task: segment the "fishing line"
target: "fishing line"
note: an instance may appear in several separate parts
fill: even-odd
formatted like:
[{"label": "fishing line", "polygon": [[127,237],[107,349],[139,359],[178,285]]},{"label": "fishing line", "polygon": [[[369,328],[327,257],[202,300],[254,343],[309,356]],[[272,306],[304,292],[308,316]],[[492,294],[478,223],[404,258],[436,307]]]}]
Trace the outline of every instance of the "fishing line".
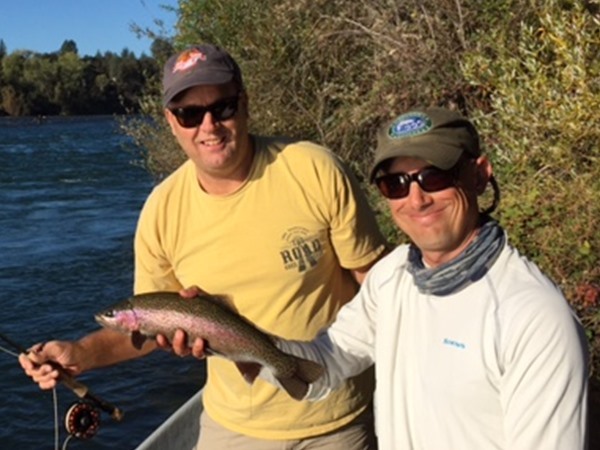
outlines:
[{"label": "fishing line", "polygon": [[19,354],[8,349],[0,345],[0,351],[2,351],[10,355],[18,358]]},{"label": "fishing line", "polygon": [[58,406],[58,396],[55,388],[52,389],[53,397],[53,402],[54,422],[55,444],[55,449],[58,450],[59,448],[59,439],[60,441],[59,433],[60,435],[58,421],[59,421]]}]

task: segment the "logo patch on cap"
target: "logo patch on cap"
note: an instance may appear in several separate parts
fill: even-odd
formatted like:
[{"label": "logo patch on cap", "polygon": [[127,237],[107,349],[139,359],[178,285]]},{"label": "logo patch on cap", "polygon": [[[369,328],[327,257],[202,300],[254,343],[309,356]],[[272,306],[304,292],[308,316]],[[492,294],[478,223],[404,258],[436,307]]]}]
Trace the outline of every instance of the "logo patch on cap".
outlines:
[{"label": "logo patch on cap", "polygon": [[199,61],[206,61],[207,58],[205,54],[196,49],[191,49],[184,52],[177,58],[172,71],[174,73],[188,69],[193,66]]},{"label": "logo patch on cap", "polygon": [[428,132],[432,127],[432,120],[425,114],[412,112],[400,116],[392,122],[388,130],[388,136],[393,139],[399,139],[422,134]]}]

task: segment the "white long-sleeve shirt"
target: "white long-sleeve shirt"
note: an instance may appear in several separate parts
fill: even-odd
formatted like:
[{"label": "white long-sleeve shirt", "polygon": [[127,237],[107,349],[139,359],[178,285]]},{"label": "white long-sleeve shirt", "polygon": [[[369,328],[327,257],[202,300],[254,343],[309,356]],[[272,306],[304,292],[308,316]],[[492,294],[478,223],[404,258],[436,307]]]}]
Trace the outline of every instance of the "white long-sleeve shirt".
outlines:
[{"label": "white long-sleeve shirt", "polygon": [[308,398],[316,400],[325,396],[342,380],[375,363],[376,379],[375,407],[377,432],[381,450],[426,450],[576,450],[586,448],[587,348],[581,326],[561,293],[531,262],[507,244],[492,267],[484,277],[458,293],[442,297],[420,294],[406,268],[408,246],[401,246],[378,263],[370,272],[358,295],[340,311],[335,322],[311,344],[282,342],[281,348],[321,362],[327,369],[327,374],[310,387]]}]

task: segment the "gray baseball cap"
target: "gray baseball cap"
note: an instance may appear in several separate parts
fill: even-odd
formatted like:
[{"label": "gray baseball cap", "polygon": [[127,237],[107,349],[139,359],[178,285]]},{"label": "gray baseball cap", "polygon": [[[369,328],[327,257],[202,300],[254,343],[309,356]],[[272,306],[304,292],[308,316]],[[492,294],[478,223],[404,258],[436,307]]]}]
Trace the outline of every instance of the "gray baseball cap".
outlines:
[{"label": "gray baseball cap", "polygon": [[378,131],[375,157],[370,174],[370,181],[374,179],[381,163],[387,160],[402,156],[420,158],[441,169],[446,170],[452,168],[464,152],[476,157],[481,155],[478,132],[470,121],[458,113],[444,108],[425,108],[412,110],[388,122]]},{"label": "gray baseball cap", "polygon": [[170,57],[164,65],[163,82],[163,107],[167,106],[175,96],[189,88],[200,85],[215,85],[224,84],[234,81],[239,85],[240,89],[243,88],[241,71],[238,65],[229,53],[217,46],[209,44],[203,44],[188,48]]}]

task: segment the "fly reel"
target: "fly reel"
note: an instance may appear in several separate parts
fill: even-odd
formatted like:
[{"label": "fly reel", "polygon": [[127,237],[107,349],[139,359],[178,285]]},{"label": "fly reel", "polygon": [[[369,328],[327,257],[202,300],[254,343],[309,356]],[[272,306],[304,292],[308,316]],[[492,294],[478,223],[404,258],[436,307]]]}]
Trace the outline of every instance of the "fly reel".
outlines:
[{"label": "fly reel", "polygon": [[97,432],[100,425],[100,413],[97,408],[88,402],[84,401],[77,401],[70,406],[65,415],[65,428],[70,435],[79,439],[87,440],[93,437]]}]

